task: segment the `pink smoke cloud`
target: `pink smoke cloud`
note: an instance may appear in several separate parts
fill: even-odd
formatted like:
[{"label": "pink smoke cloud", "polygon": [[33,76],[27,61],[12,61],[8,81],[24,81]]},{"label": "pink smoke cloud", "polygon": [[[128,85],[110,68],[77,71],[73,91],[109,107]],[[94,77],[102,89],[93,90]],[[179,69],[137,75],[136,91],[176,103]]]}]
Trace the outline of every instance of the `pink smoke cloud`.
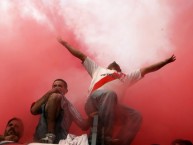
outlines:
[{"label": "pink smoke cloud", "polygon": [[[57,78],[64,78],[69,84],[69,98],[84,115],[84,102],[86,98],[90,78],[81,65],[80,61],[72,56],[57,42],[56,37],[60,35],[74,46],[83,51],[105,66],[114,59],[119,62],[125,71],[147,65],[163,59],[173,53],[177,56],[177,61],[167,66],[158,72],[153,73],[144,78],[143,80],[128,90],[127,94],[120,101],[140,111],[143,116],[143,122],[141,130],[134,141],[133,145],[148,145],[153,143],[168,144],[175,138],[185,138],[193,140],[192,136],[193,120],[191,113],[193,100],[192,97],[192,89],[193,83],[191,75],[193,73],[192,66],[193,61],[191,56],[193,43],[191,40],[193,32],[192,10],[193,4],[191,0],[181,1],[158,1],[154,2],[144,1],[135,2],[123,0],[117,1],[113,0],[93,1],[61,0],[53,1],[26,1],[14,2],[10,0],[0,1],[0,29],[1,33],[0,40],[0,60],[1,64],[0,75],[1,86],[0,95],[1,108],[0,116],[1,120],[0,125],[0,132],[2,133],[5,127],[6,121],[13,116],[18,116],[24,120],[25,128],[25,135],[22,140],[24,141],[31,141],[38,118],[30,114],[30,107],[31,103],[43,95],[51,86],[52,81]],[[76,126],[70,130],[74,133],[80,134],[82,131],[78,131]],[[81,98],[82,102],[76,100]]]}]

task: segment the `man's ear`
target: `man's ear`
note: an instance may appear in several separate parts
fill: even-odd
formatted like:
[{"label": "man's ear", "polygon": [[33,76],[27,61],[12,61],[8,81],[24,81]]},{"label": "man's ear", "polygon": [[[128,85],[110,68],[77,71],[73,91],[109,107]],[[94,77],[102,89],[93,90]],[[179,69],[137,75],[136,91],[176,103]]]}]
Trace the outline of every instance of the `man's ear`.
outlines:
[{"label": "man's ear", "polygon": [[69,92],[68,91],[68,90],[67,88],[65,93]]}]

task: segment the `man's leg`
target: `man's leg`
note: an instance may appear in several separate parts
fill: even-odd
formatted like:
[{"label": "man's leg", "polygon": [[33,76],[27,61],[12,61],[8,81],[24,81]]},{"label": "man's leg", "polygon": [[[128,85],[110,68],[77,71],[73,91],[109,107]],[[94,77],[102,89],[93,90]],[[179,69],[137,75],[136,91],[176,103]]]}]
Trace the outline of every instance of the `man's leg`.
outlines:
[{"label": "man's leg", "polygon": [[95,91],[91,96],[90,95],[87,101],[85,106],[85,110],[87,113],[89,115],[94,112],[98,112],[99,116],[100,123],[104,128],[104,133],[105,137],[111,137],[112,135],[112,130],[114,121],[115,107],[116,109],[117,100],[117,96],[114,92],[110,91],[105,91],[97,90],[99,91]]},{"label": "man's leg", "polygon": [[61,101],[63,96],[62,95],[57,93],[53,93],[49,98],[47,103],[46,104],[45,108],[47,121],[48,127],[48,133],[55,133],[55,125],[56,119],[59,114],[61,107]]},{"label": "man's leg", "polygon": [[50,143],[54,142],[55,136],[55,130],[56,124],[56,120],[60,112],[61,108],[61,101],[63,96],[61,94],[57,93],[53,93],[49,98],[46,104],[45,109],[46,116],[47,126],[47,132],[46,136],[51,139],[51,142]]},{"label": "man's leg", "polygon": [[133,140],[137,134],[140,128],[142,120],[142,118],[141,114],[137,111],[131,108],[126,107],[121,105],[117,105],[116,118],[118,118],[119,123],[121,127],[120,131],[118,135],[119,140],[120,138],[121,144],[122,145],[130,145]]}]

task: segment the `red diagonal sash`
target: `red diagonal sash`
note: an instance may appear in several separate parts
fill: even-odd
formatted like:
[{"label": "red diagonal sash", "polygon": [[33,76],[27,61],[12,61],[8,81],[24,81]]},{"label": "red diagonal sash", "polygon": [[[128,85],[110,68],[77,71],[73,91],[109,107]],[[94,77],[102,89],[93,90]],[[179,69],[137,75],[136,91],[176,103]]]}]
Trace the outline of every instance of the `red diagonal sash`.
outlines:
[{"label": "red diagonal sash", "polygon": [[106,76],[97,82],[95,84],[91,92],[91,93],[99,88],[105,84],[116,79],[119,79],[123,76],[125,76],[125,74],[121,73],[120,74],[116,72],[113,72],[115,73]]}]

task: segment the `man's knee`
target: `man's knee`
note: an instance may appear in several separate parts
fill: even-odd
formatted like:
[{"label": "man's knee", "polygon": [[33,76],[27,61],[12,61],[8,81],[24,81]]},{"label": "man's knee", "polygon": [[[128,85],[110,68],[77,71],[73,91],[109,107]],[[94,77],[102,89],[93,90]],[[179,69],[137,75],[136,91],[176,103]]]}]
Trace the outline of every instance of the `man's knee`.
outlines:
[{"label": "man's knee", "polygon": [[52,93],[54,94],[51,94],[46,104],[46,108],[47,108],[51,107],[56,106],[60,107],[61,105],[61,101],[63,96],[61,94],[57,93]]},{"label": "man's knee", "polygon": [[58,93],[54,93],[52,94],[51,94],[48,100],[49,103],[49,101],[56,102],[61,102],[63,95]]},{"label": "man's knee", "polygon": [[117,102],[117,94],[113,91],[108,90],[108,92],[107,90],[105,94],[107,99],[113,100]]},{"label": "man's knee", "polygon": [[54,94],[51,94],[45,106],[45,108],[46,116],[49,117],[49,115],[53,115],[52,113],[50,114],[49,113],[54,111],[54,113],[57,117],[61,108],[61,101],[63,96],[61,94],[57,93],[52,93]]}]

